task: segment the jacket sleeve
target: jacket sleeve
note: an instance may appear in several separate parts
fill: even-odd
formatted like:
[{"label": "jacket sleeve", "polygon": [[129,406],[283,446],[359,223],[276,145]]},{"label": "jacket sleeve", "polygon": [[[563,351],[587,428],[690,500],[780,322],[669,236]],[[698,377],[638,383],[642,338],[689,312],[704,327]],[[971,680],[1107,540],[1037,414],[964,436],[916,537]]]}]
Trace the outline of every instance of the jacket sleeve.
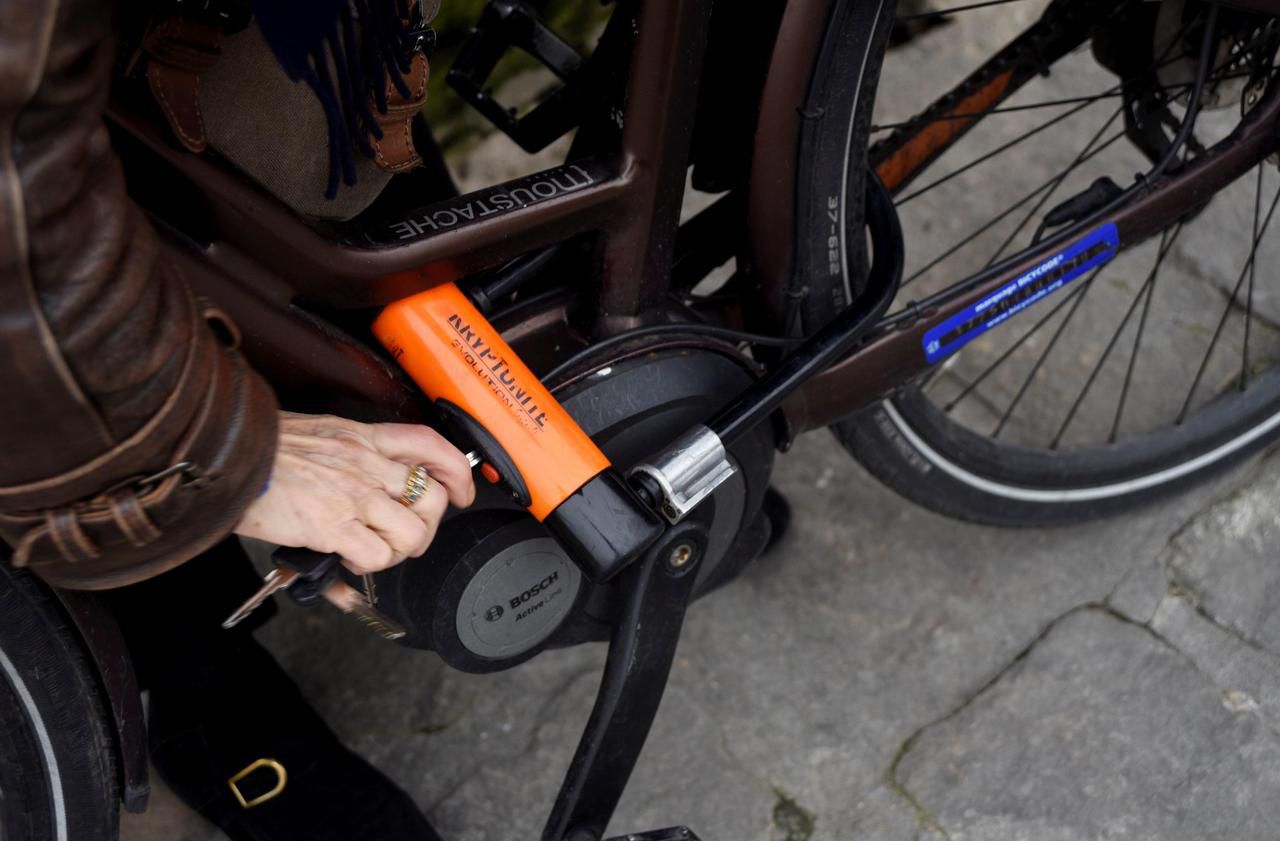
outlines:
[{"label": "jacket sleeve", "polygon": [[164,571],[192,557],[229,533],[267,480],[274,453],[277,417],[274,395],[235,350],[235,328],[198,301],[158,252],[156,234],[126,195],[123,175],[102,121],[111,69],[110,4],[95,0],[0,0],[0,533],[13,547],[13,563],[29,567],[57,586],[94,589],[123,585]]}]

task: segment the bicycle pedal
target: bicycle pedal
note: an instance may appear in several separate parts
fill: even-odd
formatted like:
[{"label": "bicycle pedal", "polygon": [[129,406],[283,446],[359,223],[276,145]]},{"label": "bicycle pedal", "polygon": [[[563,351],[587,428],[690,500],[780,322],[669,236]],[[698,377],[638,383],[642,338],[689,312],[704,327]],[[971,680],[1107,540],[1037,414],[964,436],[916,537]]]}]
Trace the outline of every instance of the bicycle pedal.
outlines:
[{"label": "bicycle pedal", "polygon": [[672,827],[667,829],[654,830],[642,833],[631,833],[613,838],[607,841],[700,841],[699,837],[687,827]]},{"label": "bicycle pedal", "polygon": [[[592,78],[580,73],[586,59],[542,21],[535,5],[527,0],[490,0],[454,60],[447,75],[447,83],[466,102],[527,152],[536,153],[581,123],[585,102],[593,97]],[[517,109],[500,103],[494,96],[488,80],[501,60],[514,47],[527,57],[531,57],[563,82],[562,86],[522,116],[517,116]]]}]

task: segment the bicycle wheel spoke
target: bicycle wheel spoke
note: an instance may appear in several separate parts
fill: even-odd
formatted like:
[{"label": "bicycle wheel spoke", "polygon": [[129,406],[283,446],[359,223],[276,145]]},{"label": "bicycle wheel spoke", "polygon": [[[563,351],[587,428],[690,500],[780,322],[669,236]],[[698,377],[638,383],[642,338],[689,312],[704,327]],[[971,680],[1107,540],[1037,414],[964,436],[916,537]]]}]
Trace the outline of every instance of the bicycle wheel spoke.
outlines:
[{"label": "bicycle wheel spoke", "polygon": [[[972,119],[1004,114],[1017,113],[1048,108],[1090,103],[1104,99],[1113,99],[1123,97],[1123,92],[1111,91],[1102,94],[1074,97],[1029,104],[997,107],[983,111],[957,112],[943,115],[918,125],[926,126],[941,122]],[[874,125],[869,130],[873,133],[881,133],[917,125],[913,120],[900,122]],[[1183,83],[1176,87],[1189,87]]]},{"label": "bicycle wheel spoke", "polygon": [[[1143,71],[1108,88],[1100,93],[1085,97],[1078,97],[1027,105],[1001,106],[997,103],[986,109],[975,112],[945,114],[926,122],[916,123],[917,118],[883,126],[872,126],[872,132],[913,127],[924,129],[940,121],[965,120],[976,122],[992,114],[1013,112],[1051,106],[1078,103],[1075,107],[1021,137],[933,183],[898,201],[900,205],[1000,153],[1081,110],[1091,104],[1103,99],[1123,96],[1125,86],[1141,80],[1145,74],[1159,70],[1184,59],[1181,55],[1169,56],[1176,46],[1201,18],[1198,17],[1185,23],[1159,56]],[[1219,83],[1228,79],[1251,75],[1254,70],[1231,72],[1231,66],[1239,54],[1226,56],[1221,64],[1211,68],[1206,83]],[[1152,87],[1162,92],[1171,100],[1192,88],[1193,83],[1178,83],[1173,85]],[[1264,40],[1265,33],[1253,38],[1241,51],[1246,51]]]},{"label": "bicycle wheel spoke", "polygon": [[[1203,84],[1218,85],[1217,96],[1235,96],[1236,86],[1220,87],[1226,79],[1255,79],[1276,67],[1275,26],[1264,32],[1245,22],[1228,49],[1213,50],[1207,34],[1190,35],[1207,17],[1202,12],[1180,22],[1180,32],[1147,52],[1142,72],[1077,77],[1095,80],[1092,95],[1076,86],[1030,90],[1034,62],[1021,39],[1005,64],[989,61],[914,118],[899,122],[896,115],[870,127],[877,137],[873,159],[916,168],[899,179],[898,208],[940,187],[947,189],[912,209],[927,214],[955,212],[940,202],[990,178],[1012,188],[1009,204],[964,226],[937,256],[921,253],[923,265],[904,280],[903,288],[924,278],[938,297],[963,286],[966,280],[948,280],[957,261],[990,267],[1016,251],[1024,258],[1036,251],[1031,231],[1087,176],[1117,175],[1111,163],[1129,160],[1110,147],[1130,137],[1126,109],[1142,104],[1147,125],[1186,146],[1178,161],[1188,162],[1219,149],[1226,120],[1198,122],[1186,94]],[[1098,282],[1105,267],[1096,268],[1021,328],[1011,327],[966,367],[934,366],[924,387],[929,400],[952,423],[969,427],[1003,448],[1007,438],[1042,451],[1073,451],[1078,446],[1123,445],[1150,421],[1167,430],[1175,413],[1180,424],[1226,368],[1225,389],[1256,389],[1263,358],[1253,320],[1266,325],[1257,278],[1261,242],[1280,203],[1280,190],[1267,208],[1265,190],[1275,188],[1259,170],[1255,187],[1251,246],[1230,295],[1221,278],[1217,283],[1228,304],[1220,315],[1210,306],[1204,320],[1221,315],[1206,349],[1198,342],[1176,344],[1177,357],[1165,360],[1163,330],[1173,287],[1170,258],[1194,212],[1172,222],[1142,252],[1147,274],[1128,278],[1113,299],[1112,284]],[[1174,360],[1195,373],[1184,401],[1166,391],[1149,401],[1144,382],[1158,383]],[[1214,56],[1191,83],[1154,75],[1162,66],[1195,60],[1190,39],[1200,42],[1200,56]],[[973,92],[1014,65],[1025,74],[998,95],[977,97]],[[989,115],[1026,113],[1024,118],[1000,122],[961,145],[969,127]],[[1225,328],[1232,309],[1244,318],[1240,347],[1217,349],[1237,341]],[[1005,4],[953,0],[950,8],[912,18]],[[1033,148],[1031,170],[1019,169],[1011,162]],[[1137,151],[1150,153],[1143,141],[1157,145],[1154,136],[1133,137]],[[1042,147],[1062,161],[1046,172]],[[1081,113],[1102,99],[1111,103],[1091,115]],[[1067,135],[1087,142],[1071,148]],[[922,144],[947,134],[946,143]],[[1053,52],[1052,67],[1066,54]],[[1106,303],[1092,289],[1102,286]],[[934,166],[949,151],[953,157]]]},{"label": "bicycle wheel spoke", "polygon": [[1003,413],[990,437],[998,438],[1032,384],[1035,377],[1071,322],[1097,278],[1108,264],[1103,264],[1094,271],[1078,290],[1071,308],[1032,367],[1023,380],[1014,397]]},{"label": "bicycle wheel spoke", "polygon": [[1200,364],[1176,421],[1179,425],[1184,422],[1196,392],[1207,368],[1211,356],[1217,345],[1237,296],[1256,259],[1258,248],[1280,201],[1280,190],[1277,191],[1260,230],[1253,238],[1248,258],[1219,320],[1209,346]]},{"label": "bicycle wheel spoke", "polygon": [[1033,199],[1039,194],[1051,186],[1054,181],[1052,178],[1036,188],[951,247],[905,279],[900,287],[905,288],[972,242],[979,238]]},{"label": "bicycle wheel spoke", "polygon": [[[928,126],[940,122],[984,118],[989,116],[1023,112],[1048,108],[1096,102],[1105,99],[1118,99],[1124,96],[1123,91],[1114,87],[1098,94],[1065,98],[1034,103],[1006,106],[999,106],[983,111],[957,112],[941,115],[927,122],[917,123],[913,120],[874,125],[869,129],[871,133],[880,133],[915,126]],[[1187,82],[1170,85],[1155,86],[1151,89],[1160,91],[1170,98],[1177,98],[1192,88],[1194,84]],[[1236,72],[1224,75],[1211,76],[1206,82],[1215,83],[1251,76],[1254,70]]]},{"label": "bicycle wheel spoke", "polygon": [[1037,322],[1010,347],[968,384],[964,388],[957,396],[944,407],[945,412],[951,412],[991,374],[996,370],[1015,353],[1036,333],[1049,321],[1085,287],[1081,286],[1062,298],[1050,311]]},{"label": "bicycle wheel spoke", "polygon": [[1071,163],[1055,180],[1053,185],[1027,214],[1003,242],[986,264],[988,268],[996,263],[1003,255],[1005,251],[1016,239],[1028,224],[1044,207],[1069,175],[1091,157],[1094,148],[1103,135],[1123,112],[1123,107],[1114,112]]},{"label": "bicycle wheel spoke", "polygon": [[1097,101],[1096,99],[1077,106],[1030,130],[966,164],[953,172],[939,178],[922,188],[895,202],[896,206],[900,207],[908,202],[965,173],[1052,127],[1079,113]]},{"label": "bicycle wheel spoke", "polygon": [[[963,174],[1037,135],[1041,132],[1081,112],[1091,105],[1117,94],[1121,89],[1123,82],[1101,93],[1084,99],[1076,106],[1060,114],[989,152],[982,155],[959,168],[896,201],[895,205],[899,207],[927,192]],[[1208,80],[1216,83],[1225,80],[1225,76],[1217,76],[1211,73]],[[1170,88],[1190,88],[1190,85],[1182,84]],[[978,113],[974,118],[985,117],[989,112]],[[1229,68],[1229,64],[1224,64],[1223,68]]]},{"label": "bicycle wheel spoke", "polygon": [[[1121,131],[1107,140],[1095,149],[1089,147],[1096,143],[1098,138],[1123,112],[1122,106],[1104,125],[1086,146],[1084,152],[1064,172],[1052,177],[965,238],[948,249],[904,280],[902,287],[908,286],[967,245],[990,230],[1018,209],[1047,189],[1051,192],[1042,198],[1023,221],[1002,245],[988,265],[994,264],[1016,236],[1021,232],[1028,220],[1040,210],[1069,173],[1093,158],[1125,136],[1125,132]],[[1084,104],[1091,104],[1112,94],[1106,92],[1086,99]],[[898,206],[940,182],[898,201]],[[1190,84],[1183,84],[1172,87],[1189,88]]]},{"label": "bicycle wheel spoke", "polygon": [[[1256,259],[1250,262],[1249,273],[1249,278],[1246,302],[1246,315],[1242,349],[1241,373],[1239,389],[1244,392],[1247,388],[1248,366],[1249,360],[1248,356],[1251,324],[1252,320],[1256,269]],[[1253,239],[1258,240],[1258,228],[1260,220],[1264,171],[1264,167],[1259,165],[1257,175],[1252,232]]]},{"label": "bicycle wheel spoke", "polygon": [[[1041,184],[960,241],[955,244],[903,281],[901,288],[905,288],[957,252],[989,231],[1044,191],[1051,188],[1058,180],[1059,176],[1055,175]],[[1124,131],[1119,131],[1078,163],[1081,165],[1099,154],[1124,137]]]},{"label": "bicycle wheel spoke", "polygon": [[[1125,136],[1123,129],[1113,135],[1084,157],[1074,162],[1067,170],[1052,177],[1044,182],[968,236],[954,245],[907,278],[902,285],[903,289],[966,246],[983,235],[1046,190],[1054,190],[1071,171],[1100,154]],[[1047,202],[1047,198],[1042,198],[1033,211],[1031,216]],[[996,261],[992,260],[987,265],[991,265]],[[1019,229],[1025,224],[1025,219]],[[1008,245],[1007,241],[1002,249]]]},{"label": "bicycle wheel spoke", "polygon": [[[1128,324],[1150,283],[1150,275],[1147,281],[1140,287],[1106,346],[1103,352],[1091,370],[1084,385],[1075,399],[1057,432],[1049,445],[1049,449],[1056,449],[1075,418],[1081,405],[1091,389],[1123,332]],[[1163,260],[1169,238],[1167,230],[1162,236],[1157,261]]]},{"label": "bicycle wheel spoke", "polygon": [[1125,409],[1138,354],[1148,319],[1152,300],[1154,296],[1159,272],[1167,255],[1171,250],[1183,228],[1181,221],[1167,238],[1169,248],[1165,247],[1164,237],[1155,263],[1144,285],[1146,296],[1128,363],[1108,443],[1115,443],[1117,438]]},{"label": "bicycle wheel spoke", "polygon": [[[993,265],[1023,229],[1027,223],[1048,201],[1067,174],[1126,136],[1122,130],[1091,152],[1088,146],[1097,142],[1098,135],[1094,136],[1086,147],[1082,157],[1073,162],[1064,172],[1049,179],[966,237],[952,246],[905,279],[901,287],[906,287],[966,246],[989,231],[1006,218],[1047,189],[1049,193],[1041,198],[1029,214],[1012,233],[986,265]],[[1114,95],[1119,95],[1115,87],[1080,101],[1089,104]],[[1162,87],[1167,92],[1175,90],[1184,91],[1192,87],[1191,82]],[[938,185],[939,181],[899,201],[899,206],[924,191]],[[1124,110],[1122,106],[1104,125],[1099,134],[1103,132]],[[1211,74],[1210,79],[1217,82],[1230,77]],[[1166,48],[1155,66],[1159,67],[1170,48]],[[1231,74],[1235,76],[1250,75],[1248,71]],[[1229,70],[1229,61],[1222,66]],[[946,177],[954,177],[958,172]]]},{"label": "bicycle wheel spoke", "polygon": [[982,1],[949,8],[897,16],[895,20],[902,21],[942,17],[977,9],[1010,4],[1020,2],[1026,2],[1026,0],[980,0]]},{"label": "bicycle wheel spoke", "polygon": [[[1070,101],[1081,103],[1077,107],[1056,117],[1052,120],[1017,139],[1010,144],[994,151],[967,165],[961,170],[951,174],[905,198],[895,201],[900,205],[1003,152],[1012,146],[1069,117],[1095,102],[1123,94],[1124,87],[1130,83],[1138,81],[1169,63],[1179,60],[1179,57],[1167,58],[1179,41],[1197,23],[1198,19],[1187,22],[1161,54],[1142,72],[1090,97],[1077,98]],[[871,158],[884,161],[893,159],[893,155],[876,157],[883,149],[895,145],[899,151],[909,145],[914,139],[923,137],[930,127],[941,121],[949,119],[959,119],[969,124],[975,125],[988,114],[997,112],[1004,97],[998,95],[990,106],[966,116],[957,116],[945,114],[930,120],[924,120],[923,116],[933,110],[944,100],[939,100],[916,116],[898,125],[906,129],[915,128],[916,132],[899,132],[872,147]],[[967,128],[951,134],[942,146],[932,148],[928,156],[937,158],[954,145],[955,140],[967,133]],[[899,174],[899,179],[884,178],[893,190],[906,179]],[[1016,110],[1021,106],[1007,106],[1011,110]],[[1190,88],[1184,83],[1181,87]]]}]

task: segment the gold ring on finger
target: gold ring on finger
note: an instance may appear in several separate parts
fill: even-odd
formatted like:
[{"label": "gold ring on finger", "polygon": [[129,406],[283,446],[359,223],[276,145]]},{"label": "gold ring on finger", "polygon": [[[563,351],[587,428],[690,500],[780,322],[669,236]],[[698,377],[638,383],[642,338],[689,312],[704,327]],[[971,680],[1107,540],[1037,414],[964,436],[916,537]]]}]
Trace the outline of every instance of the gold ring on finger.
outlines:
[{"label": "gold ring on finger", "polygon": [[407,507],[411,507],[428,492],[431,480],[425,465],[420,464],[411,468],[403,491],[399,499],[400,503]]}]

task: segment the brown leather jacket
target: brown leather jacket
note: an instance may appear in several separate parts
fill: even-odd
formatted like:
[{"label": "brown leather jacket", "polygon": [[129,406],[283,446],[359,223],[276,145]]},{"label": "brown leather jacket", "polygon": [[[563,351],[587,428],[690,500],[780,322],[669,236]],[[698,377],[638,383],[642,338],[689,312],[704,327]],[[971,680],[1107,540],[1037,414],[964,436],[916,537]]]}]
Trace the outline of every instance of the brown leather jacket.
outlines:
[{"label": "brown leather jacket", "polygon": [[276,437],[276,405],[272,393],[235,350],[234,327],[209,328],[220,317],[202,304],[158,254],[156,235],[126,194],[122,173],[102,122],[112,58],[109,3],[98,0],[0,0],[0,352],[0,533],[14,548],[13,563],[29,566],[56,586],[98,589],[130,583],[180,564],[228,534],[268,478]]}]

